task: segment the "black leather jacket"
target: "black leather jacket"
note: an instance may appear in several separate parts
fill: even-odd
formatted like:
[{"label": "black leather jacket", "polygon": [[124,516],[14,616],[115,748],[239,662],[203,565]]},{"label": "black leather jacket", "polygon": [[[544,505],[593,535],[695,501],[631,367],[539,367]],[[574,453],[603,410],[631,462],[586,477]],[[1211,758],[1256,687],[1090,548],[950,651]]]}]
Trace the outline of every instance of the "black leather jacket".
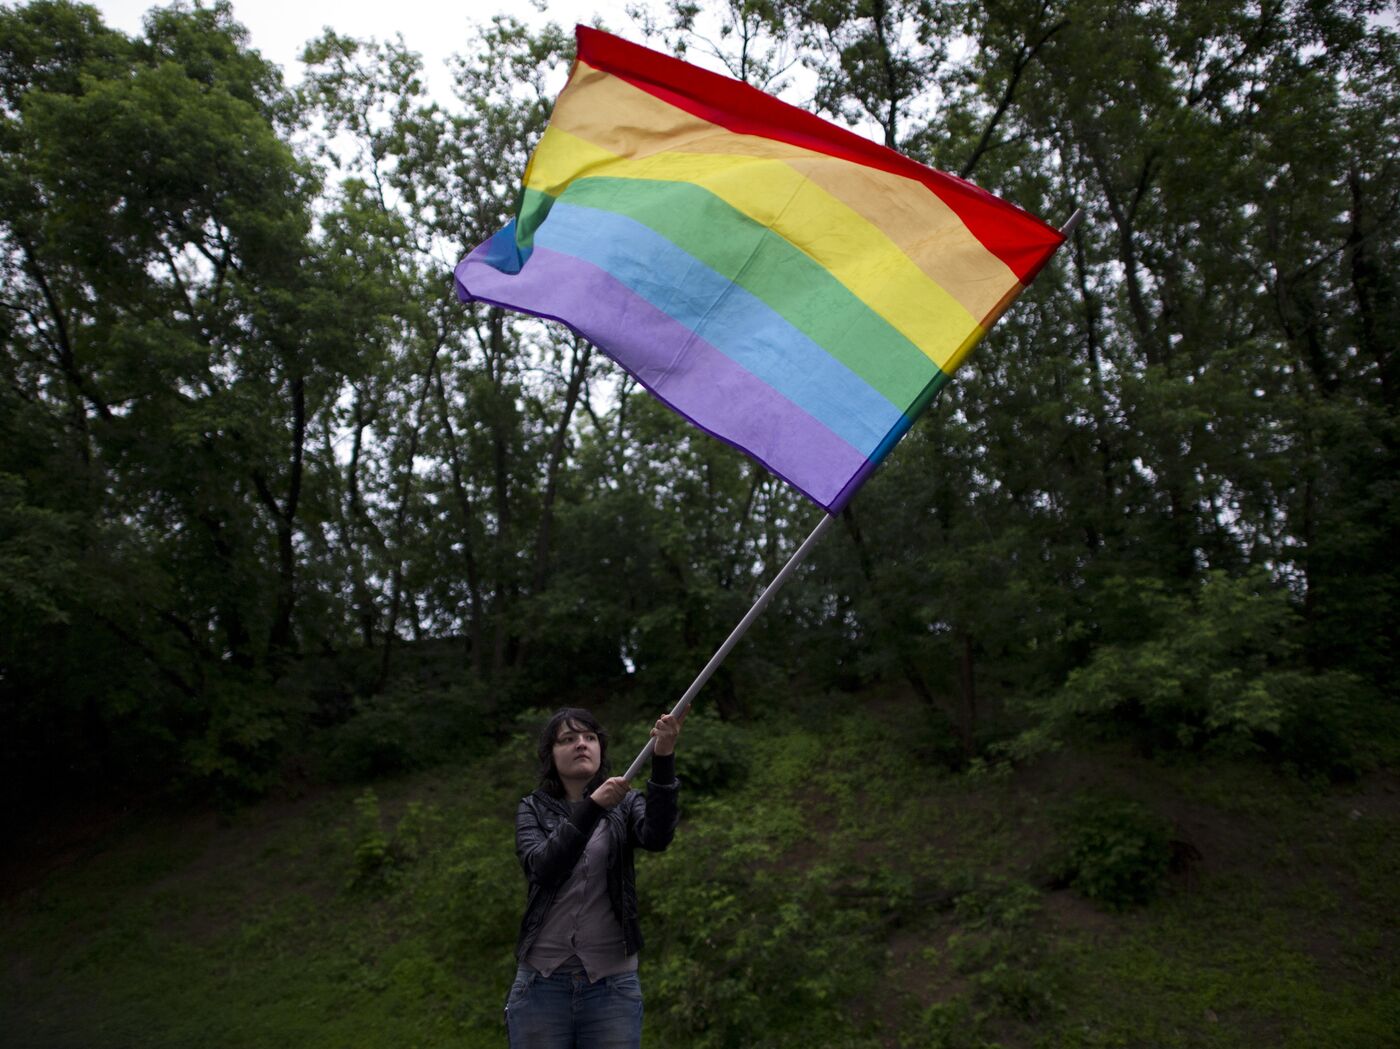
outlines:
[{"label": "black leather jacket", "polygon": [[678,820],[678,780],[664,785],[650,780],[645,794],[634,789],[609,811],[588,799],[576,808],[539,790],[521,800],[516,817],[516,850],[528,884],[528,900],[517,943],[517,958],[523,963],[533,944],[558,889],[572,872],[599,820],[605,820],[610,837],[607,879],[609,900],[623,932],[626,953],[633,954],[643,945],[638,913],[633,850],[638,847],[659,853],[671,843]]}]

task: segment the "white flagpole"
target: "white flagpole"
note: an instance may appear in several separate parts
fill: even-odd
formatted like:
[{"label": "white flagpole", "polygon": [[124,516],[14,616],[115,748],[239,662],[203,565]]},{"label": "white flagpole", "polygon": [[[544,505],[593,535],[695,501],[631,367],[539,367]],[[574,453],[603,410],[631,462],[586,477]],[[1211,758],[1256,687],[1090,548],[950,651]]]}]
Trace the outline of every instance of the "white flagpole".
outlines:
[{"label": "white flagpole", "polygon": [[[814,545],[836,520],[834,515],[826,514],[754,604],[720,647],[671,711],[672,716],[680,717],[690,706],[694,698],[772,599],[800,565]],[[627,770],[623,778],[630,780],[636,776],[653,752],[655,744],[654,738],[649,740]],[[1083,208],[1077,208],[1059,231],[1068,239],[1084,218]]]},{"label": "white flagpole", "polygon": [[[760,596],[729,636],[712,657],[670,713],[677,718],[684,713],[700,690],[776,594],[794,573],[812,548],[837,519],[827,513]],[[653,751],[656,740],[650,739],[625,773],[624,778],[630,780],[636,776]]]}]

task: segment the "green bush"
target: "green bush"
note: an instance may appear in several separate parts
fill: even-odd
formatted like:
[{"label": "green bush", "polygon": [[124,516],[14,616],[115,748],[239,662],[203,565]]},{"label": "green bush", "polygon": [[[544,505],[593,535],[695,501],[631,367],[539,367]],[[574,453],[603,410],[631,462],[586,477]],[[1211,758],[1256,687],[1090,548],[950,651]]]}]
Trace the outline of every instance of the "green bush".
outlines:
[{"label": "green bush", "polygon": [[326,731],[322,744],[324,776],[335,782],[360,783],[483,753],[493,745],[480,698],[471,686],[429,690],[407,683],[375,696],[356,700],[350,718]]},{"label": "green bush", "polygon": [[[1105,736],[1131,739],[1145,752],[1210,749],[1270,756],[1303,772],[1347,779],[1357,767],[1357,734],[1347,727],[1347,711],[1357,706],[1350,697],[1360,689],[1355,679],[1343,673],[1310,673],[1300,665],[1300,621],[1287,593],[1260,571],[1238,579],[1214,571],[1193,591],[1174,590],[1155,580],[1115,580],[1104,587],[1103,638],[1091,658],[1040,706],[1041,723],[1027,731],[1009,752],[1027,754],[1095,728]],[[1121,637],[1112,632],[1119,618],[1129,617],[1133,628]]]},{"label": "green bush", "polygon": [[[750,748],[748,735],[743,729],[722,720],[709,708],[694,708],[686,720],[677,752],[677,769],[687,798],[713,794],[740,785],[749,768]],[[648,739],[654,719],[628,724],[612,743],[612,767],[620,775]]]},{"label": "green bush", "polygon": [[687,794],[710,794],[739,785],[747,772],[750,755],[748,734],[710,712],[700,710],[687,717],[678,751],[678,766]]},{"label": "green bush", "polygon": [[949,937],[947,947],[954,970],[968,978],[974,1003],[981,1009],[1031,1023],[1043,1020],[1061,1009],[1055,975],[1045,967],[1046,942],[1035,922],[1041,910],[1040,892],[1025,883],[979,878],[955,900],[954,911],[963,930]]},{"label": "green bush", "polygon": [[239,804],[262,795],[280,778],[279,763],[285,752],[288,729],[296,713],[291,699],[258,682],[218,678],[210,683],[203,694],[205,725],[202,733],[184,741],[183,752],[186,775],[196,789],[209,794],[221,805]]},{"label": "green bush", "polygon": [[[751,772],[753,778],[743,794],[731,792],[705,800],[700,817],[686,825],[666,853],[642,857],[639,888],[647,932],[648,1029],[657,1044],[713,1049],[849,1045],[856,1037],[857,1015],[853,1005],[869,996],[884,966],[884,941],[870,932],[886,922],[887,901],[903,892],[900,886],[870,875],[866,864],[830,862],[808,868],[787,859],[811,835],[809,811],[774,773],[777,763]],[[792,735],[774,741],[791,754]]]},{"label": "green bush", "polygon": [[1354,781],[1371,766],[1375,756],[1370,752],[1374,744],[1362,724],[1362,713],[1369,703],[1374,711],[1383,709],[1377,697],[1371,695],[1358,679],[1346,674],[1333,673],[1317,676],[1296,675],[1293,680],[1278,683],[1285,696],[1284,708],[1276,731],[1260,741],[1264,753],[1286,769],[1306,779],[1323,779],[1336,783]]},{"label": "green bush", "polygon": [[410,863],[422,858],[429,853],[432,840],[443,822],[443,816],[437,806],[417,800],[410,801],[391,834],[385,832],[378,796],[373,789],[367,789],[352,802],[356,812],[350,837],[351,851],[351,871],[346,888],[357,889],[387,885],[394,875]]},{"label": "green bush", "polygon": [[957,771],[968,767],[969,757],[953,719],[942,709],[925,707],[919,711],[919,715],[904,739],[908,746],[913,760],[923,767]]},{"label": "green bush", "polygon": [[919,1044],[923,1049],[1000,1049],[999,1043],[988,1040],[982,1033],[986,1018],[984,1014],[977,1013],[967,999],[960,997],[948,1002],[938,1002],[926,1008],[921,1015],[918,1026]]},{"label": "green bush", "polygon": [[356,813],[352,835],[352,865],[347,887],[351,888],[362,887],[381,879],[392,862],[391,843],[383,828],[377,794],[370,788],[353,800]]},{"label": "green bush", "polygon": [[1062,816],[1060,842],[1050,864],[1053,882],[1071,887],[1080,894],[1111,909],[1119,910],[1149,902],[1160,891],[1171,861],[1166,823],[1134,802],[1083,797]]}]

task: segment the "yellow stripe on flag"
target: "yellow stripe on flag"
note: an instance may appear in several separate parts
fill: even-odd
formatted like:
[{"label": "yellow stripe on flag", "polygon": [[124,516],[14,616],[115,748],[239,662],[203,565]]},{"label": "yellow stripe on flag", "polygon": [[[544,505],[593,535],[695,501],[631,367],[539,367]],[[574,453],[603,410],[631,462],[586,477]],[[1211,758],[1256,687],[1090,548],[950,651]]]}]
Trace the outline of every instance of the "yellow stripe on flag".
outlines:
[{"label": "yellow stripe on flag", "polygon": [[700,186],[762,226],[769,228],[812,258],[946,372],[958,358],[972,331],[982,334],[977,319],[863,217],[782,161],[746,156],[663,151],[631,159],[613,153],[551,124],[536,150],[525,179],[528,188],[557,197],[575,180],[593,177],[683,182]]}]

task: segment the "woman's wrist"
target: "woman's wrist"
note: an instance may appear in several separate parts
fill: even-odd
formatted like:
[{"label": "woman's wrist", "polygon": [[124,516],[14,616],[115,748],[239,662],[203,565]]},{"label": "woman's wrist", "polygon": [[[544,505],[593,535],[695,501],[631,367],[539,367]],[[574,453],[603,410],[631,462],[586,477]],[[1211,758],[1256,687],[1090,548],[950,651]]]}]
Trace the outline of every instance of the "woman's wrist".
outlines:
[{"label": "woman's wrist", "polygon": [[651,777],[652,782],[662,785],[668,785],[676,779],[675,764],[675,757],[674,752],[670,754],[653,753]]}]

